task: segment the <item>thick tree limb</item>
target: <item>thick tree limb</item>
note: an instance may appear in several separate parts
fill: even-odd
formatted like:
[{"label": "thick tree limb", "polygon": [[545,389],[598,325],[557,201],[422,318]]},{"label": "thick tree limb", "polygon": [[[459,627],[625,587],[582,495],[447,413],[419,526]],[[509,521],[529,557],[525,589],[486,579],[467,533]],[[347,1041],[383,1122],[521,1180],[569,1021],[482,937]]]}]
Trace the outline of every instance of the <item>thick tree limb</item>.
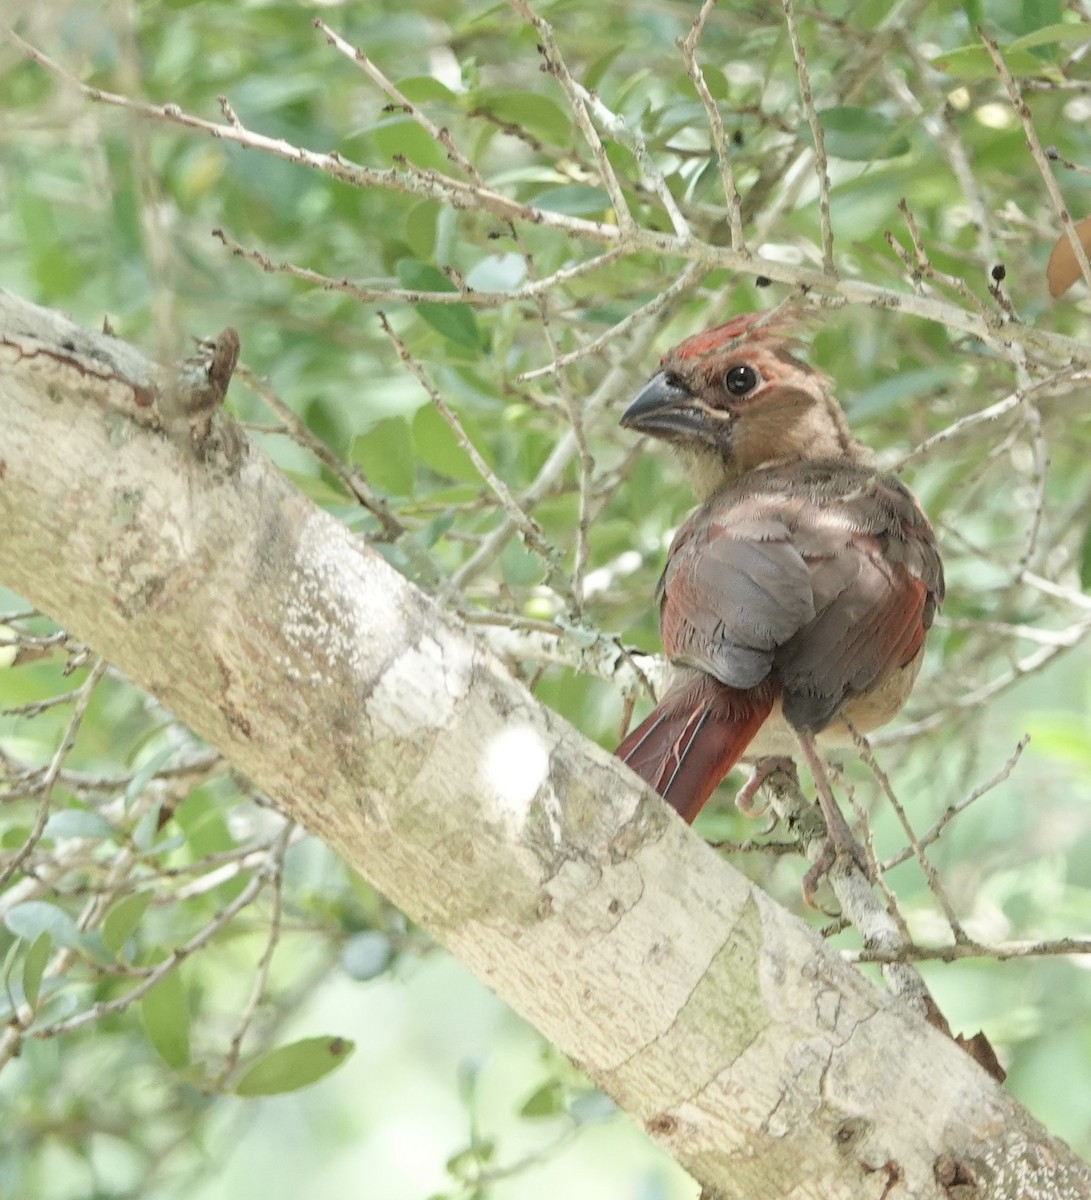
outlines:
[{"label": "thick tree limb", "polygon": [[709,1197],[1087,1197],[1091,1171],[1039,1126],[958,1048],[871,985],[722,861],[608,755],[538,704],[464,628],[293,488],[223,420],[207,441],[154,416],[161,397],[155,367],[115,338],[88,334],[55,315],[0,294],[0,577],[143,685],[426,928],[575,1060],[703,1184]]}]

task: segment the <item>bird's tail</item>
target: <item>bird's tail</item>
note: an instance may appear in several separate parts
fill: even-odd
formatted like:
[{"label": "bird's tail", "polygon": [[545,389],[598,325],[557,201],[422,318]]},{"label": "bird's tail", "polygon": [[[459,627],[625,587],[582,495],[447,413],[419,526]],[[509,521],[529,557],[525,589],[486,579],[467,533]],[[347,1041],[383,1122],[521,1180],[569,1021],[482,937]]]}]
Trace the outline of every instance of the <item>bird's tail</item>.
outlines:
[{"label": "bird's tail", "polygon": [[[759,689],[743,694],[722,689],[702,688],[668,696],[618,747],[615,754],[675,808],[687,823],[692,822],[731,767],[735,765],[771,711],[774,696]],[[726,704],[724,693],[734,701]]]}]

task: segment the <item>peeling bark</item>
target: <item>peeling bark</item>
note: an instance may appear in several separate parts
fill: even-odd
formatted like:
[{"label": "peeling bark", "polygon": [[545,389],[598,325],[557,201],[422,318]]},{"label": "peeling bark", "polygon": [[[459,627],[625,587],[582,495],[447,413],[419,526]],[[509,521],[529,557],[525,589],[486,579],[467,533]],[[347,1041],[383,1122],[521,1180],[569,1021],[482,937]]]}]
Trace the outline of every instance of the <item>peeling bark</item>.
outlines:
[{"label": "peeling bark", "polygon": [[298,492],[219,414],[201,448],[158,415],[163,376],[131,347],[0,293],[0,574],[8,585],[118,665],[368,878],[572,1058],[700,1182],[709,1198],[984,1197],[1064,1200],[1091,1195],[1091,1171],[1031,1118],[954,1044],[872,985],[726,864],[615,760],[533,699],[462,625]]}]

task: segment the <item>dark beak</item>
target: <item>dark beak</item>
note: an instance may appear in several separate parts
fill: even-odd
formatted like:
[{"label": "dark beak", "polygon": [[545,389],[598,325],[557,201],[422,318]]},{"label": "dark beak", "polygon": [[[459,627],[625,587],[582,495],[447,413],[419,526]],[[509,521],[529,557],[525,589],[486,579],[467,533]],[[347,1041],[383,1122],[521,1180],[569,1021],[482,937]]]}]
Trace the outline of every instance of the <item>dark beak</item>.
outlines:
[{"label": "dark beak", "polygon": [[705,428],[708,420],[702,410],[695,405],[692,393],[667,371],[661,371],[650,379],[623,414],[620,423],[623,427],[653,436],[668,439],[680,436],[691,436]]}]

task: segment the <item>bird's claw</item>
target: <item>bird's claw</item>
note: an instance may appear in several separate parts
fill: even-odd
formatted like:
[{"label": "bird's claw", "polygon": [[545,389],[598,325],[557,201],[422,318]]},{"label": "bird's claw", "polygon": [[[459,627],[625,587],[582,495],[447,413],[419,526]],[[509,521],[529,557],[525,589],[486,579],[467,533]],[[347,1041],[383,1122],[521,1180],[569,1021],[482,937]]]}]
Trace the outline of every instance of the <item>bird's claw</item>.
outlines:
[{"label": "bird's claw", "polygon": [[817,856],[804,875],[801,884],[802,897],[806,906],[833,918],[840,914],[830,912],[815,901],[815,893],[820,883],[836,868],[846,870],[856,867],[866,878],[871,879],[871,873],[865,852],[842,817],[839,827],[835,822],[824,840]]},{"label": "bird's claw", "polygon": [[[753,802],[758,792],[769,778],[780,770],[792,769],[793,763],[789,757],[762,757],[752,765],[750,776],[736,794],[735,801],[737,809],[746,816],[754,818],[764,815],[768,809],[768,805],[758,805]],[[776,821],[776,817],[766,832],[770,832]]]}]

